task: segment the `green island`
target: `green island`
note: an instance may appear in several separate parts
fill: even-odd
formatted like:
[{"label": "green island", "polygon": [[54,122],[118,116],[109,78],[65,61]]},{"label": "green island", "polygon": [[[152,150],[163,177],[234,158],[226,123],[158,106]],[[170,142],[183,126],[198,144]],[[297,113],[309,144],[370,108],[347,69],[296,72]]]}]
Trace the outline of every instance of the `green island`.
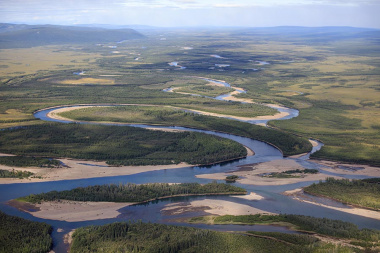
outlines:
[{"label": "green island", "polygon": [[[245,215],[235,216],[231,215],[217,216],[207,216],[195,217],[188,220],[188,222],[193,223],[222,224],[230,224],[253,225],[257,224],[268,225],[275,225],[286,226],[294,230],[306,232],[310,234],[317,234],[335,238],[348,239],[349,244],[366,248],[367,252],[377,252],[380,248],[380,230],[366,229],[360,229],[355,225],[351,223],[338,220],[333,220],[325,218],[318,218],[309,216],[288,214],[271,215],[259,214],[254,215]],[[259,232],[251,232],[253,233],[262,234]]]},{"label": "green island", "polygon": [[225,181],[229,183],[232,183],[237,182],[235,181],[239,179],[239,176],[235,175],[230,175],[226,177],[225,180]]},{"label": "green island", "polygon": [[[69,157],[69,158],[102,160],[113,166],[126,165],[150,165],[173,164],[184,162],[191,164],[208,164],[235,159],[246,156],[247,152],[243,146],[236,142],[226,139],[200,133],[191,132],[175,133],[149,130],[132,127],[106,126],[73,124],[53,124],[37,125],[15,129],[5,129],[0,136],[0,152],[32,156]],[[28,158],[17,162],[30,164]]]},{"label": "green island", "polygon": [[133,252],[210,252],[214,253],[223,252],[229,253],[250,252],[280,252],[369,252],[376,252],[352,246],[346,246],[323,242],[314,236],[301,234],[265,233],[256,232],[234,233],[219,232],[188,227],[181,227],[139,222],[133,223],[127,223],[115,223],[102,226],[92,226],[79,228],[74,233],[70,252],[114,252],[118,251]]},{"label": "green island", "polygon": [[52,246],[52,239],[50,235],[52,232],[52,228],[50,225],[43,223],[30,221],[25,219],[13,216],[8,215],[0,211],[0,252],[5,253],[28,253],[32,252],[41,253],[49,252]]},{"label": "green island", "polygon": [[281,172],[275,172],[263,175],[262,175],[263,177],[276,178],[299,178],[305,175],[306,174],[316,174],[320,172],[316,169],[307,169],[299,170],[301,169],[297,169],[295,170],[289,170]]},{"label": "green island", "polygon": [[359,180],[340,179],[328,178],[323,182],[315,183],[311,185],[304,188],[304,192],[312,195],[330,198],[346,204],[378,211],[380,210],[380,185],[379,183],[380,179],[378,178]]},{"label": "green island", "polygon": [[69,200],[77,201],[110,202],[147,202],[153,200],[178,196],[205,195],[243,195],[247,193],[245,189],[228,184],[214,182],[202,185],[197,183],[186,183],[178,184],[156,183],[144,184],[138,185],[129,183],[116,185],[115,184],[105,185],[99,185],[75,188],[75,189],[57,192],[58,191],[53,191],[45,193],[31,195],[17,199],[18,200],[33,203],[38,203],[44,201]]},{"label": "green island", "polygon": [[235,121],[228,119],[199,115],[174,108],[166,108],[150,106],[114,106],[112,107],[100,107],[80,108],[59,114],[61,116],[75,120],[112,122],[125,123],[136,123],[153,124],[169,126],[173,125],[228,133],[263,141],[271,144],[279,148],[285,156],[295,155],[311,151],[312,146],[308,140],[297,136],[276,130],[255,125],[248,123]]}]

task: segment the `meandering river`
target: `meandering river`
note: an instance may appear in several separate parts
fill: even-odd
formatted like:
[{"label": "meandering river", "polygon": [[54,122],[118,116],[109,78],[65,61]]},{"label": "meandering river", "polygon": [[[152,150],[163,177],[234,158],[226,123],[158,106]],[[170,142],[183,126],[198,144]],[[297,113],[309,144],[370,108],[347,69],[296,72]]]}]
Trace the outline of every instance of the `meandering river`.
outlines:
[{"label": "meandering river", "polygon": [[[185,202],[190,200],[215,199],[225,200],[254,207],[268,212],[300,214],[318,217],[324,217],[352,222],[363,228],[380,228],[380,221],[346,213],[298,201],[281,194],[281,192],[309,185],[313,182],[303,182],[294,184],[274,186],[265,186],[243,185],[239,183],[234,184],[244,188],[249,192],[255,192],[265,198],[258,201],[226,196],[210,196],[180,197],[156,201],[142,205],[130,206],[120,209],[121,214],[118,218],[79,222],[67,222],[41,219],[20,211],[6,204],[9,200],[27,195],[56,190],[68,190],[73,188],[99,184],[122,183],[134,183],[138,184],[155,182],[180,183],[190,182],[207,183],[212,180],[197,178],[196,175],[231,171],[242,165],[252,164],[288,158],[283,158],[281,152],[272,146],[263,142],[223,133],[178,127],[158,127],[201,132],[227,138],[238,142],[254,151],[256,155],[235,161],[204,167],[189,167],[177,169],[154,171],[125,176],[108,177],[48,182],[0,185],[0,211],[35,221],[41,221],[51,224],[54,228],[53,236],[55,252],[67,252],[67,246],[63,242],[63,236],[73,229],[84,226],[104,224],[117,221],[139,220],[170,224],[192,226],[200,228],[208,228],[216,230],[241,231],[253,230],[268,231],[289,232],[285,227],[259,226],[215,225],[173,223],[167,219],[199,215],[203,213],[193,213],[174,216],[166,216],[161,211],[165,205],[175,202]],[[59,120],[48,117],[47,113],[60,108],[50,108],[36,113],[34,117],[47,121],[52,121],[64,123],[68,123],[72,121]],[[304,167],[323,170],[323,166],[307,160],[308,155],[295,160]],[[119,127],[124,125],[147,128],[153,126],[143,125],[117,124]],[[314,153],[322,144],[312,149]],[[100,124],[96,123],[81,122],[85,124]],[[63,232],[57,232],[58,227]]]}]

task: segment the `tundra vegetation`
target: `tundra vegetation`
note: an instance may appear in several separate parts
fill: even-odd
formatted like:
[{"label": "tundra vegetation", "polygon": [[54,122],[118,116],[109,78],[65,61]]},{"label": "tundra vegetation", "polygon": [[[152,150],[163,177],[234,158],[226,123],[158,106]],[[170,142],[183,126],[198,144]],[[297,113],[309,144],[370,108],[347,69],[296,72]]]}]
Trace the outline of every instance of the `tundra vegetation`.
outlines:
[{"label": "tundra vegetation", "polygon": [[[79,36],[70,41],[70,31],[50,27],[42,32],[40,38],[46,38],[46,31],[52,31],[55,39],[48,43],[40,41],[28,31],[1,35],[0,84],[0,128],[5,130],[0,132],[0,152],[17,154],[22,165],[30,166],[34,157],[66,157],[105,160],[111,165],[187,163],[210,163],[246,155],[242,146],[232,142],[194,133],[162,133],[124,127],[47,124],[32,117],[36,110],[54,106],[81,104],[121,104],[154,105],[156,109],[135,106],[131,119],[125,119],[132,107],[100,109],[99,114],[92,110],[71,112],[70,117],[85,117],[89,120],[178,125],[225,132],[265,141],[279,147],[286,156],[310,151],[311,145],[306,139],[311,137],[323,141],[325,145],[312,158],[380,166],[379,84],[380,66],[379,31],[349,28],[312,28],[230,29],[214,31],[146,31],[145,37],[130,30],[124,32],[137,39],[120,43],[118,35],[101,36],[100,43],[87,43],[90,36],[71,32]],[[349,223],[295,215],[276,216],[218,217],[216,221],[228,223],[285,222],[305,230],[350,241],[348,247],[324,243],[310,236],[252,232],[245,236],[183,227],[138,223],[120,223],[77,229],[71,252],[121,251],[150,252],[170,251],[205,252],[331,252],[379,252],[379,232],[359,228]],[[189,109],[235,116],[252,117],[263,115],[273,115],[274,111],[260,104],[243,104],[236,102],[220,101],[210,98],[228,90],[224,88],[209,87],[200,77],[226,81],[247,91],[235,97],[261,103],[275,103],[298,109],[300,113],[298,117],[288,120],[268,122],[272,128],[256,126],[247,123],[192,114],[179,109]],[[46,235],[50,230],[46,226],[23,230],[22,220],[2,217],[1,236],[12,235],[11,242],[0,249],[7,253],[15,246],[16,252],[33,251],[37,236],[24,233],[45,231],[42,251],[48,251],[51,244]],[[373,181],[353,182],[328,180],[319,190],[325,187],[349,197],[340,201],[349,202],[355,199],[345,187],[345,184],[363,194],[377,189]],[[195,93],[201,96],[161,91],[168,88],[177,88],[178,92]],[[378,208],[375,200],[365,203],[370,208]],[[10,158],[3,158],[3,163],[16,163]],[[168,65],[174,61],[184,68]],[[158,34],[165,36],[166,40],[160,40]],[[13,229],[22,235],[13,235]],[[1,238],[0,243],[9,242]]]},{"label": "tundra vegetation", "polygon": [[[252,105],[243,105],[183,94],[162,92],[164,88],[175,87],[197,91],[208,91],[205,81],[195,77],[204,77],[227,81],[235,86],[245,89],[247,93],[236,95],[241,98],[250,99],[259,103],[277,103],[299,109],[299,117],[289,120],[269,122],[271,126],[293,133],[322,140],[325,144],[321,151],[314,153],[314,158],[379,165],[379,100],[380,92],[378,88],[380,54],[377,31],[352,30],[349,37],[345,31],[336,30],[334,34],[340,34],[338,43],[337,37],[327,33],[310,36],[315,31],[293,31],[288,34],[281,30],[257,32],[254,28],[237,31],[232,30],[215,33],[206,30],[203,37],[192,32],[178,31],[174,34],[162,31],[167,40],[161,41],[156,39],[156,33],[147,33],[145,38],[117,44],[109,42],[100,45],[80,43],[76,45],[50,45],[41,47],[1,49],[3,57],[0,63],[1,82],[0,127],[38,124],[42,122],[33,119],[33,111],[51,106],[85,103],[127,103],[165,105],[235,115],[255,116],[261,109]],[[187,68],[183,69],[167,64],[174,61]],[[112,46],[117,46],[117,54],[113,51]],[[210,56],[216,54],[223,58],[217,58]],[[226,68],[216,64],[231,65]],[[34,61],[37,54],[41,61]],[[10,62],[12,58],[18,59]]]}]

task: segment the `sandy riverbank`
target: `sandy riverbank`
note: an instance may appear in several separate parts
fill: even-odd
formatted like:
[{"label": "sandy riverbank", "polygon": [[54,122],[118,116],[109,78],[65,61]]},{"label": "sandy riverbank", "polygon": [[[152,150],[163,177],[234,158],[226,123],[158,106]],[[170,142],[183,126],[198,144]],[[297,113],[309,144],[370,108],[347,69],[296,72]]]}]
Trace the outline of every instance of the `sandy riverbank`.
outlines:
[{"label": "sandy riverbank", "polygon": [[0,184],[24,183],[41,182],[67,180],[81,179],[102,177],[123,176],[152,171],[187,167],[192,166],[185,163],[182,163],[173,165],[139,166],[130,166],[110,167],[104,162],[88,161],[69,159],[58,159],[68,167],[52,168],[22,168],[0,165],[0,169],[13,170],[11,169],[34,172],[38,178],[29,178],[25,179],[11,178],[0,178]]},{"label": "sandy riverbank", "polygon": [[164,215],[177,215],[192,212],[202,211],[208,214],[215,215],[238,215],[261,214],[265,213],[268,214],[272,214],[262,210],[246,205],[224,200],[210,199],[205,199],[203,200],[196,200],[188,202],[184,202],[167,204],[162,210]]},{"label": "sandy riverbank", "polygon": [[311,200],[308,196],[304,194],[303,190],[300,187],[299,189],[295,189],[290,191],[286,191],[282,194],[289,196],[296,200],[307,203],[320,206],[331,209],[347,213],[361,216],[374,219],[380,220],[380,212],[361,208],[353,207],[347,205],[347,207],[340,207],[332,206],[316,202]]},{"label": "sandy riverbank", "polygon": [[352,175],[363,175],[373,177],[380,177],[380,167],[375,167],[367,165],[353,164],[349,164],[337,162],[321,160],[317,160],[311,159],[310,161],[326,166],[323,170],[339,174]]},{"label": "sandy riverbank", "polygon": [[242,178],[238,180],[239,183],[253,185],[283,185],[296,183],[301,182],[314,181],[323,180],[327,177],[332,177],[325,174],[320,173],[316,174],[303,174],[303,176],[299,178],[272,178],[260,176],[263,174],[277,172],[279,173],[288,170],[305,169],[294,160],[288,159],[281,159],[272,161],[256,164],[240,166],[239,170],[223,173],[205,174],[195,176],[201,178],[219,180],[223,180],[229,175],[236,175]]},{"label": "sandy riverbank", "polygon": [[[40,204],[28,204],[27,208],[23,208],[23,203],[17,203],[17,201],[12,201],[10,204],[39,218],[62,221],[73,222],[85,221],[102,219],[115,218],[121,213],[117,211],[122,208],[134,204],[132,203],[124,203],[102,202],[86,202],[72,201],[63,200],[59,201],[43,202]],[[30,211],[31,205],[33,205],[35,211]]]},{"label": "sandy riverbank", "polygon": [[[7,203],[36,217],[46,219],[73,222],[86,221],[102,219],[115,218],[121,214],[118,210],[127,206],[133,205],[133,203],[96,202],[86,202],[62,200],[58,201],[43,202],[39,204],[32,204],[13,200]],[[263,213],[269,213],[247,205],[235,203],[231,201],[212,199],[204,199],[185,202],[172,203],[168,204],[162,209],[163,215],[174,215],[186,213],[203,211],[209,214],[216,215],[239,215]],[[249,195],[239,196],[232,196],[249,200],[256,201],[263,199],[263,197],[254,193]]]}]

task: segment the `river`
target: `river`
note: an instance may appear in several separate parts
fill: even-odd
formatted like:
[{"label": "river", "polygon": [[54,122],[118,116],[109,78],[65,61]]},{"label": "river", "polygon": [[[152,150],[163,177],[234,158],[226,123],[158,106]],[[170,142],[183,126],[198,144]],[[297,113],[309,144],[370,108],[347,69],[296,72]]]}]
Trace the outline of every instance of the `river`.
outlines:
[{"label": "river", "polygon": [[[136,184],[159,182],[164,183],[181,183],[190,182],[207,183],[212,180],[196,178],[196,175],[231,171],[236,170],[238,166],[288,158],[283,158],[281,152],[272,146],[263,142],[223,133],[178,127],[159,127],[163,128],[172,128],[184,130],[201,132],[218,136],[236,141],[246,146],[254,151],[256,155],[235,161],[203,167],[190,167],[175,169],[154,171],[125,176],[83,179],[36,183],[12,184],[0,185],[0,210],[8,214],[14,215],[35,221],[45,222],[52,225],[54,229],[52,236],[54,243],[53,251],[58,252],[67,252],[67,246],[63,241],[63,236],[73,229],[84,226],[105,224],[118,221],[139,220],[169,224],[173,224],[227,231],[245,231],[250,230],[283,232],[292,233],[284,227],[264,226],[210,225],[176,223],[168,219],[190,217],[205,214],[201,212],[196,212],[175,216],[166,216],[161,211],[165,205],[175,202],[187,202],[191,200],[214,199],[225,200],[254,207],[269,212],[298,214],[335,219],[352,222],[362,228],[380,228],[380,221],[346,213],[298,201],[280,194],[284,191],[306,186],[313,182],[304,182],[293,184],[273,186],[266,186],[244,185],[237,182],[235,185],[245,188],[248,192],[254,192],[264,197],[261,201],[248,200],[230,196],[210,196],[180,197],[156,201],[142,205],[130,206],[120,209],[121,214],[118,218],[78,222],[68,222],[53,220],[48,220],[37,218],[28,213],[22,212],[6,204],[7,201],[26,195],[56,190],[67,190],[78,187],[101,184],[137,183]],[[46,115],[57,107],[36,112],[35,117],[42,120],[66,123],[72,122],[53,119]],[[294,160],[308,168],[323,170],[323,166],[309,161],[307,155]],[[136,125],[124,124],[130,126],[147,128],[152,126],[144,125]],[[314,153],[322,144],[312,149]],[[99,124],[95,123],[82,122],[86,124]],[[122,123],[117,126],[124,126]]]}]

